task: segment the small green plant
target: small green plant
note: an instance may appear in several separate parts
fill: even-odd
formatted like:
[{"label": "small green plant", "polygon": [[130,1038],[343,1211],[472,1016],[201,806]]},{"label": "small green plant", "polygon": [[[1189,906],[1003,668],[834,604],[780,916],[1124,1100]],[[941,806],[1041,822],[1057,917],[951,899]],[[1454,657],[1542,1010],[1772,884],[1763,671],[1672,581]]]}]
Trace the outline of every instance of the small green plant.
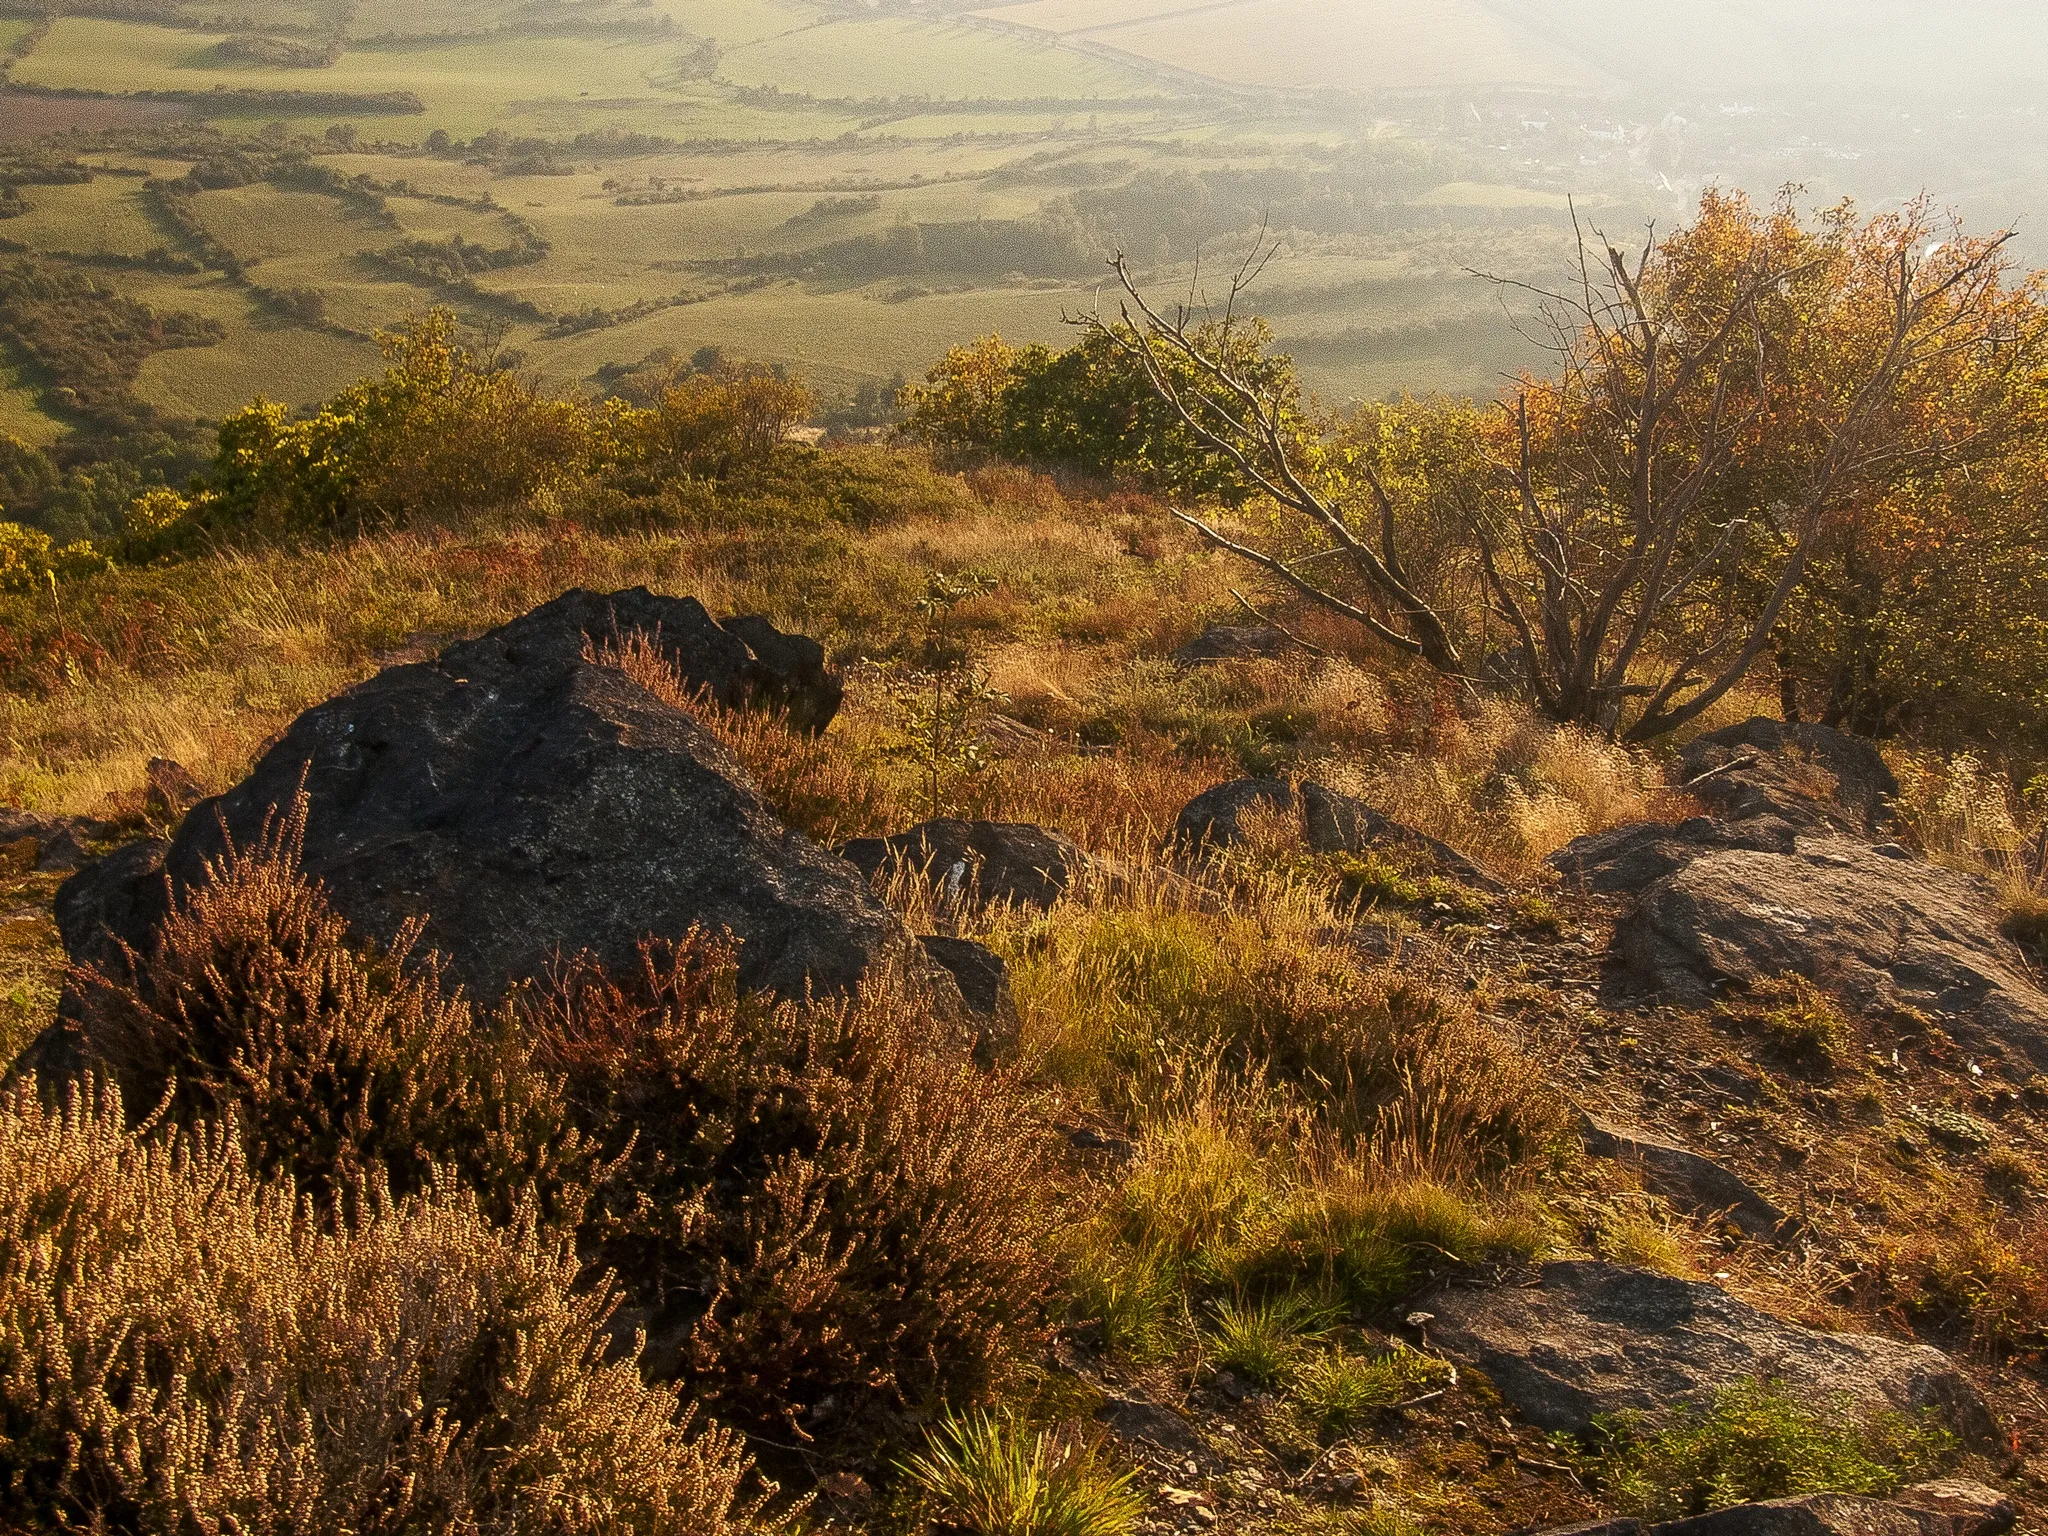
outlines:
[{"label": "small green plant", "polygon": [[960,779],[981,773],[988,765],[979,731],[988,714],[1007,699],[969,664],[968,654],[953,634],[952,615],[961,604],[995,589],[993,577],[933,574],[917,607],[925,622],[921,669],[906,674],[895,691],[904,742],[895,754],[910,764],[924,793],[926,814],[940,817],[947,789]]},{"label": "small green plant", "polygon": [[1991,1127],[1976,1117],[1954,1106],[1909,1107],[1907,1117],[1927,1130],[1934,1138],[1952,1149],[1964,1151],[1979,1151],[1991,1145],[1995,1134]]},{"label": "small green plant", "polygon": [[1551,898],[1538,894],[1533,894],[1524,897],[1515,904],[1510,915],[1511,924],[1518,932],[1545,937],[1556,937],[1562,933],[1566,920],[1564,910]]},{"label": "small green plant", "polygon": [[1444,1363],[1405,1347],[1367,1358],[1336,1350],[1308,1361],[1295,1373],[1291,1393],[1322,1434],[1341,1434],[1370,1412],[1400,1403],[1426,1393],[1449,1376]]},{"label": "small green plant", "polygon": [[1833,998],[1806,978],[1790,975],[1757,982],[1740,1001],[1721,1005],[1717,1011],[1723,1017],[1762,1035],[1779,1054],[1803,1066],[1821,1070],[1839,1069],[1855,1056],[1856,1029]]},{"label": "small green plant", "polygon": [[927,1435],[927,1451],[901,1464],[901,1469],[938,1521],[975,1536],[1125,1536],[1144,1508],[1131,1474],[1109,1471],[1092,1445],[1072,1433],[1028,1429],[1008,1418],[978,1412],[958,1417],[949,1415]]},{"label": "small green plant", "polygon": [[1076,1262],[1071,1282],[1072,1312],[1078,1321],[1095,1323],[1105,1349],[1111,1354],[1138,1361],[1156,1359],[1172,1351],[1175,1320],[1182,1307],[1181,1292],[1171,1268],[1150,1250],[1131,1251],[1112,1244],[1103,1244],[1104,1251],[1088,1251]]},{"label": "small green plant", "polygon": [[1272,1300],[1244,1305],[1225,1299],[1214,1303],[1208,1333],[1211,1361],[1220,1369],[1227,1369],[1263,1386],[1276,1386],[1287,1380],[1302,1357],[1305,1341],[1326,1332],[1332,1320],[1327,1312],[1297,1296],[1289,1295]]},{"label": "small green plant", "polygon": [[1954,1438],[1932,1424],[1889,1412],[1863,1417],[1801,1402],[1773,1382],[1753,1380],[1726,1386],[1708,1404],[1656,1429],[1629,1415],[1599,1421],[1609,1442],[1598,1469],[1617,1502],[1649,1519],[1681,1518],[1738,1504],[1824,1491],[1884,1496],[1911,1479],[1936,1472],[1954,1455]]},{"label": "small green plant", "polygon": [[1412,875],[1379,854],[1369,853],[1361,855],[1338,854],[1331,861],[1343,898],[1366,909],[1381,908],[1408,909],[1439,918],[1470,922],[1485,918],[1487,908],[1477,892],[1437,875]]}]

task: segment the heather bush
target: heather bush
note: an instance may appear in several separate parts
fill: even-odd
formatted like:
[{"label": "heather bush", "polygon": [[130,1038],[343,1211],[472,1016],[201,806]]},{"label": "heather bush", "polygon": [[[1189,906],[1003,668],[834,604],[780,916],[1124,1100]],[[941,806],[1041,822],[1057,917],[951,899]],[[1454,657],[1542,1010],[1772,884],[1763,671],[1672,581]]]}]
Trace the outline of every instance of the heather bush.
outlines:
[{"label": "heather bush", "polygon": [[876,1416],[940,1400],[976,1401],[1034,1336],[1051,1276],[1044,1257],[1049,1212],[1036,1128],[1011,1080],[975,1069],[951,1031],[902,983],[877,982],[852,1001],[798,1008],[741,995],[731,946],[696,939],[647,943],[637,972],[619,977],[575,967],[540,1001],[532,1023],[541,1060],[564,1076],[575,1113],[616,1171],[599,1189],[584,1229],[592,1255],[620,1272],[653,1340],[652,1369],[675,1372],[722,1417],[783,1436],[829,1439],[874,1431]]},{"label": "heather bush", "polygon": [[547,1534],[677,1531],[728,1536],[783,1528],[762,1518],[739,1441],[723,1429],[698,1429],[672,1389],[649,1386],[605,1332],[615,1295],[608,1285],[579,1288],[575,1254],[525,1211],[508,1227],[488,1222],[473,1195],[443,1184],[396,1203],[369,1185],[353,1218],[331,1223],[306,1214],[289,1182],[259,1181],[243,1161],[232,1124],[185,1133],[128,1128],[119,1092],[87,1079],[58,1110],[42,1103],[32,1080],[0,1099],[0,1487],[12,1528],[148,1532],[393,1533],[435,1529]]},{"label": "heather bush", "polygon": [[529,1187],[540,1192],[548,1215],[573,1219],[590,1172],[585,1151],[553,1083],[531,1067],[509,1016],[481,1020],[467,1000],[443,987],[438,957],[414,955],[419,925],[409,925],[388,948],[358,941],[298,863],[304,800],[273,819],[254,847],[230,849],[208,868],[207,880],[177,892],[171,909],[143,953],[130,955],[122,976],[85,973],[74,981],[86,1009],[86,1049],[115,1072],[134,1103],[156,1103],[164,1094],[176,1119],[236,1123],[256,1171],[290,1178],[325,1210],[367,1179],[382,1179],[401,1195],[425,1188],[436,1166],[457,1171],[501,1220]]},{"label": "heather bush", "polygon": [[980,1397],[1036,1331],[1050,1276],[1043,1256],[1046,1203],[1037,1132],[1013,1080],[975,1069],[964,1040],[903,983],[877,984],[852,1001],[780,1007],[740,994],[733,946],[697,936],[645,945],[637,968],[619,976],[573,961],[484,1019],[444,986],[434,957],[413,958],[410,927],[388,949],[356,940],[297,862],[302,805],[249,849],[231,849],[174,907],[128,978],[83,977],[90,1008],[86,1042],[142,1103],[162,1102],[178,1122],[229,1124],[260,1174],[296,1178],[318,1212],[346,1211],[359,1191],[388,1184],[405,1194],[456,1179],[499,1220],[527,1210],[575,1234],[585,1261],[617,1274],[630,1318],[650,1335],[649,1370],[683,1382],[724,1418],[807,1438],[868,1426],[877,1412]]}]

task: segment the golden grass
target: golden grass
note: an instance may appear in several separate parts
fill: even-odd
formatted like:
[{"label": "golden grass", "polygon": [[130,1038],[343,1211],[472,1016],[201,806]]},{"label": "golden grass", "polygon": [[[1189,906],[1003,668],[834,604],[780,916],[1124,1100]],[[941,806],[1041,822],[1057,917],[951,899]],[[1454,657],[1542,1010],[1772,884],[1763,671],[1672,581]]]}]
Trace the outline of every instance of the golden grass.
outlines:
[{"label": "golden grass", "polygon": [[572,1245],[523,1219],[506,1228],[485,1221],[472,1194],[447,1186],[395,1205],[367,1189],[358,1215],[335,1228],[301,1213],[289,1183],[258,1183],[243,1162],[232,1124],[179,1136],[130,1129],[119,1094],[85,1081],[59,1110],[43,1106],[32,1078],[0,1101],[0,1314],[9,1324],[0,1406],[10,1429],[0,1452],[12,1516],[38,1529],[119,1527],[143,1532],[530,1528],[577,1532],[760,1532],[739,1439],[716,1429],[696,1433],[674,1390],[644,1384],[631,1355],[611,1357],[604,1326],[616,1301],[609,1285],[585,1286]]}]

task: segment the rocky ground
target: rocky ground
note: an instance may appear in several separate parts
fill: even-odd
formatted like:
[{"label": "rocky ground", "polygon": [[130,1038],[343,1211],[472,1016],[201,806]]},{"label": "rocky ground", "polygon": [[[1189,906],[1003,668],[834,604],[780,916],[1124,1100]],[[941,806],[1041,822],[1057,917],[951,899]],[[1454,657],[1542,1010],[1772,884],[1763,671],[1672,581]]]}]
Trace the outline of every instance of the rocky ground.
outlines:
[{"label": "rocky ground", "polygon": [[[958,935],[920,934],[870,884],[907,865],[934,872],[937,899],[1048,905],[1082,882],[1210,905],[1231,899],[1212,863],[1275,818],[1295,821],[1307,857],[1383,856],[1440,880],[1344,938],[1459,986],[1500,1030],[1523,1042],[1582,1120],[1582,1153],[1529,1176],[1553,1233],[1553,1254],[1520,1265],[1446,1268],[1393,1313],[1344,1320],[1357,1350],[1416,1350],[1451,1367],[1333,1437],[1316,1433],[1278,1392],[1185,1355],[1141,1366],[1098,1349],[1086,1325],[1068,1330],[1045,1361],[1039,1396],[1060,1415],[1095,1422],[1143,1477],[1150,1531],[1535,1531],[1609,1519],[1614,1504],[1570,1439],[1610,1412],[1664,1413],[1741,1379],[1769,1378],[1817,1402],[1932,1420],[1955,1441],[1955,1479],[1883,1500],[1826,1494],[1654,1525],[1665,1536],[1910,1532],[1930,1536],[2048,1527],[2048,1402],[2037,1374],[2040,1320],[1968,1290],[1952,1250],[1985,1209],[2024,1220],[2040,1203],[2048,1140],[2048,1004],[1984,877],[1939,866],[1900,842],[1889,813],[1890,773],[1869,746],[1820,729],[1758,721],[1693,742],[1678,769],[1702,814],[1582,838],[1554,858],[1555,880],[1516,888],[1345,794],[1277,779],[1221,784],[1189,806],[1159,867],[1116,866],[1044,828],[944,820],[830,853],[783,827],[724,748],[594,649],[653,633],[678,676],[736,710],[771,701],[821,731],[839,704],[818,648],[757,621],[714,622],[699,605],[641,594],[572,595],[494,634],[390,670],[301,718],[238,789],[197,809],[168,764],[127,823],[9,821],[0,948],[15,956],[18,1011],[59,980],[47,948],[52,905],[72,960],[118,965],[118,941],[144,945],[167,886],[196,881],[225,847],[276,835],[275,808],[307,796],[302,855],[354,925],[387,940],[422,910],[454,976],[488,1000],[569,947],[625,956],[647,927],[725,926],[744,940],[748,982],[780,991],[853,986],[879,958],[909,954],[990,1050],[1015,1023],[1000,959]],[[876,1467],[827,1477],[815,1517],[830,1529],[880,1528],[894,1518]],[[1112,1178],[1134,1132],[1110,1121],[1065,1127],[1077,1178]],[[75,1008],[22,1058],[49,1075],[78,1061]],[[121,849],[55,889],[67,871],[119,841]]]}]

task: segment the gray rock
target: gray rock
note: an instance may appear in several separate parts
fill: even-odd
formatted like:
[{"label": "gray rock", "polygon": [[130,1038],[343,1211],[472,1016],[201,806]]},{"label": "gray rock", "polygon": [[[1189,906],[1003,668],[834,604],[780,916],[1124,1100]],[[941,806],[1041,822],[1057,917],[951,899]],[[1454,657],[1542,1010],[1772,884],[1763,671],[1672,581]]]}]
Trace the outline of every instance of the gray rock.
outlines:
[{"label": "gray rock", "polygon": [[1111,1394],[1095,1417],[1123,1439],[1152,1448],[1176,1460],[1194,1459],[1201,1468],[1213,1470],[1221,1466],[1219,1460],[1196,1433],[1192,1424],[1182,1414],[1145,1398]]},{"label": "gray rock", "polygon": [[1733,825],[1696,816],[1680,823],[1636,823],[1577,838],[1551,856],[1549,862],[1572,886],[1602,894],[1633,894],[1708,852],[1730,849],[1790,853],[1796,847],[1796,828],[1771,816]]},{"label": "gray rock", "polygon": [[1452,878],[1481,889],[1499,891],[1503,887],[1449,845],[1382,815],[1364,802],[1309,780],[1297,787],[1278,778],[1248,778],[1219,784],[1195,797],[1180,811],[1171,841],[1181,851],[1193,853],[1236,846],[1244,840],[1243,819],[1257,809],[1275,809],[1298,819],[1305,844],[1314,852],[1362,854],[1374,850],[1392,851],[1430,866]]},{"label": "gray rock", "polygon": [[1912,1485],[1895,1496],[1895,1502],[1945,1515],[1957,1522],[1957,1536],[1998,1536],[2016,1523],[2019,1510],[2015,1502],[1994,1488],[1968,1478],[1944,1478]]},{"label": "gray rock", "polygon": [[783,633],[762,615],[744,615],[720,621],[720,628],[742,641],[751,653],[752,667],[746,702],[750,707],[774,710],[783,714],[792,728],[813,735],[822,733],[836,716],[843,699],[844,680],[827,666],[826,654],[818,642],[804,635]]},{"label": "gray rock", "polygon": [[754,791],[739,764],[710,733],[612,668],[584,660],[586,643],[644,631],[685,678],[730,705],[756,699],[763,675],[749,646],[712,622],[697,602],[634,591],[608,596],[577,590],[434,661],[392,668],[301,716],[238,787],[190,812],[167,850],[138,849],[66,883],[57,915],[73,958],[108,957],[122,940],[140,949],[165,905],[167,885],[195,885],[229,838],[246,847],[304,785],[307,801],[303,862],[359,934],[388,941],[411,915],[426,914],[425,943],[444,954],[450,977],[487,1005],[562,955],[586,952],[610,966],[632,963],[641,938],[727,930],[741,941],[741,984],[785,996],[846,991],[891,956],[925,967],[908,934],[847,864],[779,824]]},{"label": "gray rock", "polygon": [[1299,815],[1300,801],[1292,785],[1278,778],[1246,778],[1217,785],[1193,798],[1179,813],[1171,840],[1175,847],[1190,853],[1233,847],[1244,841],[1243,821],[1254,810],[1274,810]]},{"label": "gray rock", "polygon": [[1708,853],[1650,885],[1615,932],[1619,985],[1700,1006],[1723,994],[1726,987],[1791,974],[1804,975],[1863,1011],[1908,1007],[1943,1016],[1945,1026],[1967,1044],[1989,1051],[2006,1042],[2048,1066],[2048,997],[2033,985],[2014,946],[2000,933],[1995,893],[1987,881],[1926,863],[1902,863],[1848,838],[1806,838],[1789,854],[1734,849]]},{"label": "gray rock", "polygon": [[89,844],[106,841],[119,833],[115,825],[92,818],[50,815],[0,808],[0,848],[18,847],[31,839],[35,847],[25,856],[38,872],[63,872],[77,869],[90,859]]},{"label": "gray rock", "polygon": [[1645,1527],[1636,1519],[1624,1517],[1606,1520],[1600,1520],[1563,1527],[1547,1528],[1535,1536],[1642,1536]]},{"label": "gray rock", "polygon": [[1311,781],[1301,784],[1300,795],[1307,843],[1314,852],[1362,854],[1374,850],[1393,850],[1424,861],[1445,875],[1479,889],[1497,892],[1504,888],[1451,846],[1383,815],[1364,802]]},{"label": "gray rock", "polygon": [[1761,717],[1696,738],[1679,755],[1686,788],[1727,822],[1769,817],[1803,828],[1829,827],[1856,835],[1873,835],[1891,821],[1891,802],[1898,792],[1897,782],[1871,743],[1821,725],[1785,723]]},{"label": "gray rock", "polygon": [[1298,649],[1297,643],[1279,629],[1269,626],[1231,626],[1212,624],[1199,636],[1169,653],[1169,659],[1178,667],[1189,668],[1232,660],[1278,658]]},{"label": "gray rock", "polygon": [[1872,1498],[1842,1493],[1823,1493],[1802,1497],[1729,1507],[1700,1516],[1651,1526],[1649,1536],[1965,1536],[1948,1516]]},{"label": "gray rock", "polygon": [[1007,964],[998,953],[975,941],[955,937],[927,936],[919,941],[926,954],[952,976],[969,1012],[987,1026],[983,1039],[990,1054],[1014,1047],[1020,1022],[1011,991]]},{"label": "gray rock", "polygon": [[1731,1171],[1705,1157],[1670,1142],[1588,1117],[1584,1126],[1584,1143],[1590,1155],[1622,1162],[1636,1168],[1645,1189],[1694,1214],[1720,1216],[1748,1236],[1769,1241],[1786,1241],[1800,1233],[1800,1224]]},{"label": "gray rock", "polygon": [[1054,905],[1078,879],[1098,871],[1098,863],[1065,836],[1036,825],[940,818],[887,837],[851,841],[836,850],[871,879],[903,869],[927,879],[942,905],[966,906],[999,901],[1043,909]]},{"label": "gray rock", "polygon": [[1585,1432],[1597,1415],[1631,1411],[1655,1416],[1677,1405],[1704,1403],[1719,1388],[1746,1378],[1769,1377],[1797,1397],[1851,1412],[1932,1410],[1967,1446],[1989,1448],[1999,1443],[1997,1426],[1978,1391],[1946,1355],[1931,1347],[1874,1336],[1821,1333],[1774,1319],[1714,1286],[1595,1261],[1558,1261],[1541,1265],[1538,1284],[1488,1289],[1449,1287],[1430,1300],[1430,1341],[1452,1359],[1483,1372],[1524,1417],[1543,1431]]}]

